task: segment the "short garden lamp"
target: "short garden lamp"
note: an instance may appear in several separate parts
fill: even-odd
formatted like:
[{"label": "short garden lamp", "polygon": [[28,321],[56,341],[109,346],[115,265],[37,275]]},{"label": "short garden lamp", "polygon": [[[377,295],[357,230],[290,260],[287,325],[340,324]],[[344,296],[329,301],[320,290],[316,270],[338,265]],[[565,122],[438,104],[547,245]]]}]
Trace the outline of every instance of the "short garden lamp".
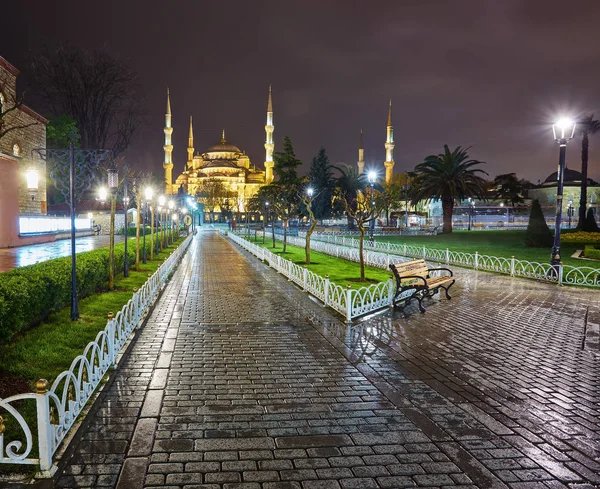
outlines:
[{"label": "short garden lamp", "polygon": [[106,187],[101,187],[98,192],[99,199],[102,204],[104,204],[108,199],[107,200],[108,195],[108,191]]},{"label": "short garden lamp", "polygon": [[159,206],[164,207],[165,207],[166,199],[167,198],[163,195],[162,195],[158,197],[158,202]]},{"label": "short garden lamp", "polygon": [[151,187],[147,187],[145,190],[144,195],[145,193],[145,198],[148,204],[149,204],[152,202],[153,194],[153,190]]},{"label": "short garden lamp", "polygon": [[168,204],[168,208],[171,210],[175,209],[174,208],[174,202],[171,200],[169,200]]},{"label": "short garden lamp", "polygon": [[553,125],[553,135],[554,139],[559,145],[559,163],[557,175],[558,184],[557,189],[556,215],[555,224],[555,229],[553,246],[551,256],[551,265],[555,266],[554,271],[558,277],[558,267],[561,261],[560,240],[563,200],[564,174],[566,158],[566,150],[567,142],[574,137],[576,124],[573,120],[566,118],[562,118]]},{"label": "short garden lamp", "polygon": [[112,195],[116,195],[118,188],[118,172],[117,168],[112,164],[107,170],[108,189]]},{"label": "short garden lamp", "polygon": [[34,200],[36,194],[38,190],[39,182],[39,174],[36,168],[30,167],[26,172],[25,176],[26,178],[27,188],[32,200]]},{"label": "short garden lamp", "polygon": [[372,243],[373,241],[374,229],[375,225],[374,206],[375,203],[374,198],[374,185],[376,181],[377,177],[377,173],[374,171],[369,171],[367,175],[368,180],[370,184],[371,189],[371,193],[370,197],[371,201],[371,220],[369,224],[369,238]]}]

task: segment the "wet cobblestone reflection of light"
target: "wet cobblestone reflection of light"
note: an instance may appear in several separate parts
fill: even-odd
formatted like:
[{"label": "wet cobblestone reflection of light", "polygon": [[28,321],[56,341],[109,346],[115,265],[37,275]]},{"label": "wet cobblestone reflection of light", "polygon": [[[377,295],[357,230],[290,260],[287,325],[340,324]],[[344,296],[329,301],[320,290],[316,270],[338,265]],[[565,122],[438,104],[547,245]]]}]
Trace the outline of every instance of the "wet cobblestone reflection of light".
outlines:
[{"label": "wet cobblestone reflection of light", "polygon": [[[4,248],[0,249],[0,272],[4,272],[16,268],[30,265],[60,257],[71,255],[71,243],[70,238],[58,241],[14,248]],[[76,239],[76,253],[79,253],[109,246],[109,235],[102,235],[100,236],[93,236],[81,237]],[[123,236],[116,235],[115,238],[115,243],[123,242]]]},{"label": "wet cobblestone reflection of light", "polygon": [[427,312],[421,315],[415,306],[370,317],[349,327],[264,264],[214,234],[200,232],[167,288],[100,403],[56,487],[149,487],[230,489],[258,489],[447,487],[521,489],[592,489],[600,484],[600,357],[594,344],[585,341],[600,316],[598,291],[565,288],[455,268],[459,286],[451,301],[437,298],[426,303]]}]

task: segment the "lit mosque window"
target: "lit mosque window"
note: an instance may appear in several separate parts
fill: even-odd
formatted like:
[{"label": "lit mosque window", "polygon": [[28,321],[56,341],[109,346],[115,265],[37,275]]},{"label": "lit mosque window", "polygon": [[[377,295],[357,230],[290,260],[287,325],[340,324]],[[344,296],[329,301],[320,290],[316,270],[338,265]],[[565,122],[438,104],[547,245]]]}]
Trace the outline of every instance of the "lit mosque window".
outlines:
[{"label": "lit mosque window", "polygon": [[20,144],[15,143],[13,146],[13,155],[16,156],[21,156],[21,149],[19,145]]}]

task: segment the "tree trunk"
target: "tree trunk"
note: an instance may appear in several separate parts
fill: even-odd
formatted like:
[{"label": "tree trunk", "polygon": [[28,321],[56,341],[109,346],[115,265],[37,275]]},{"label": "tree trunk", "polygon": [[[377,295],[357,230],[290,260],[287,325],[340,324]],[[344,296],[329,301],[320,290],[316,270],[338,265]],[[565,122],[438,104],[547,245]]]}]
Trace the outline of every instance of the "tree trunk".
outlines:
[{"label": "tree trunk", "polygon": [[443,221],[443,233],[452,233],[452,221],[454,201],[452,197],[442,197]]},{"label": "tree trunk", "polygon": [[310,242],[311,236],[316,226],[316,221],[313,215],[313,218],[311,218],[311,224],[306,234],[305,255],[305,261],[306,265],[310,265]]},{"label": "tree trunk", "polygon": [[276,246],[275,231],[275,223],[276,217],[273,218],[272,227],[272,236],[273,248],[277,247]]},{"label": "tree trunk", "polygon": [[360,269],[360,280],[362,283],[365,279],[365,267],[363,250],[364,246],[363,247],[364,237],[365,231],[363,222],[359,220],[358,225],[360,235],[359,236],[359,247]]},{"label": "tree trunk", "polygon": [[581,185],[580,197],[579,216],[577,228],[582,229],[585,220],[587,207],[587,189],[588,181],[587,183],[588,165],[589,142],[587,129],[583,133],[581,158],[582,162],[581,169],[582,180]]},{"label": "tree trunk", "polygon": [[286,252],[287,240],[287,227],[288,219],[283,219],[283,229],[284,233],[283,240],[283,251],[281,252],[285,253]]}]

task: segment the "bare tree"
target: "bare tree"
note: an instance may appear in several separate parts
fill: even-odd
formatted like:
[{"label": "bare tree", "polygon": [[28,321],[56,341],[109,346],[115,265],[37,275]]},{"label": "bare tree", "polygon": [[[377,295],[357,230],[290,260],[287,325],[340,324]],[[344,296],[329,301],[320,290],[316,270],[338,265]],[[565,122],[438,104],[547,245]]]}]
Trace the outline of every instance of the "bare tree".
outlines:
[{"label": "bare tree", "polygon": [[16,80],[12,79],[11,75],[3,71],[0,71],[0,139],[1,139],[14,130],[27,128],[38,124],[38,121],[27,122],[18,116],[19,111],[24,104],[25,96],[25,91],[17,95],[16,86]]},{"label": "bare tree", "polygon": [[220,180],[212,179],[205,180],[197,187],[196,194],[200,203],[204,204],[210,215],[211,223],[213,218],[213,214],[218,206],[222,211],[222,207],[225,201],[228,197],[228,193],[226,187]]},{"label": "bare tree", "polygon": [[136,74],[130,68],[126,61],[113,57],[104,49],[92,52],[88,52],[76,47],[61,45],[52,52],[48,50],[34,58],[31,63],[34,88],[41,98],[48,111],[55,115],[66,114],[75,120],[81,136],[80,144],[83,149],[112,149],[114,157],[126,150],[136,129],[143,121],[142,101]]}]

